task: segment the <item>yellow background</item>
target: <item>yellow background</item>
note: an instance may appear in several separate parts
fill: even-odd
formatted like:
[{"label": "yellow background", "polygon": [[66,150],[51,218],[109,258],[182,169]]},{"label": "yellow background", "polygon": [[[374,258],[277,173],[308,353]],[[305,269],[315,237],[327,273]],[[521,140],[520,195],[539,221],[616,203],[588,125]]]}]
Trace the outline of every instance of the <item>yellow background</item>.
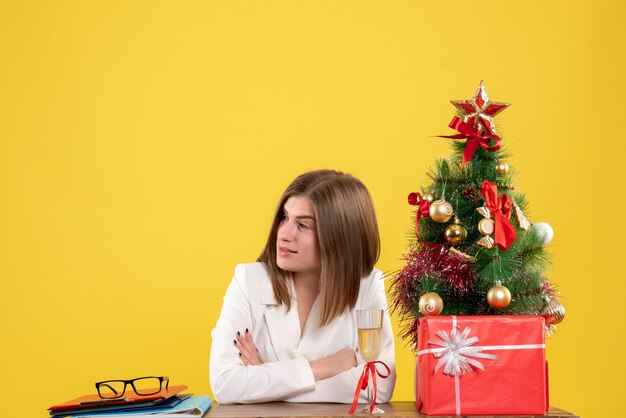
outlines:
[{"label": "yellow background", "polygon": [[[625,8],[622,1],[435,2],[321,1],[248,2],[230,1],[68,1],[32,2],[3,0],[0,7],[0,386],[3,416],[45,416],[47,406],[92,391],[95,380],[166,373],[175,384],[187,384],[194,393],[210,393],[207,374],[210,336],[235,264],[254,260],[262,248],[277,198],[292,178],[305,170],[328,167],[352,172],[369,186],[377,208],[384,249],[378,267],[387,272],[401,267],[411,213],[405,197],[425,182],[425,172],[435,159],[450,154],[449,142],[432,136],[452,133],[446,126],[455,112],[448,100],[470,98],[483,78],[491,99],[514,103],[498,117],[499,132],[514,155],[509,162],[521,171],[516,186],[528,195],[531,221],[549,221],[556,232],[550,278],[559,285],[568,316],[548,345],[551,404],[587,417],[620,416],[619,400],[624,394],[624,228],[623,152]],[[398,382],[394,400],[412,400],[413,355],[397,341]]]}]

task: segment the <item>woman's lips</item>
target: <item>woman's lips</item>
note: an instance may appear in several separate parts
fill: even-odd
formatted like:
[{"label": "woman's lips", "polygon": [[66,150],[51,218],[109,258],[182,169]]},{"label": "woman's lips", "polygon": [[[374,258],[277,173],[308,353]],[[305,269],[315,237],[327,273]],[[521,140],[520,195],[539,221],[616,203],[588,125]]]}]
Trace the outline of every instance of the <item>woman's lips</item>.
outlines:
[{"label": "woman's lips", "polygon": [[285,247],[278,247],[278,251],[279,255],[284,257],[287,256],[298,253],[295,251],[289,249]]}]

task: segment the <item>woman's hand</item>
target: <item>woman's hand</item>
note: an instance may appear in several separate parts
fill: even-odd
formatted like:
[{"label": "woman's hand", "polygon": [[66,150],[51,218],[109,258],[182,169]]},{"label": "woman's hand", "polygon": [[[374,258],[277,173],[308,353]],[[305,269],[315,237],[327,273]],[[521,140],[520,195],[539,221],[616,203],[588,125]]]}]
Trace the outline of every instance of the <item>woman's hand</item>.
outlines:
[{"label": "woman's hand", "polygon": [[315,381],[317,381],[332,377],[357,365],[356,357],[354,351],[348,348],[345,348],[330,356],[317,360],[309,362],[312,369]]},{"label": "woman's hand", "polygon": [[263,361],[260,359],[258,350],[255,345],[250,332],[246,329],[243,335],[238,330],[234,343],[239,351],[239,355],[245,366],[263,364]]}]

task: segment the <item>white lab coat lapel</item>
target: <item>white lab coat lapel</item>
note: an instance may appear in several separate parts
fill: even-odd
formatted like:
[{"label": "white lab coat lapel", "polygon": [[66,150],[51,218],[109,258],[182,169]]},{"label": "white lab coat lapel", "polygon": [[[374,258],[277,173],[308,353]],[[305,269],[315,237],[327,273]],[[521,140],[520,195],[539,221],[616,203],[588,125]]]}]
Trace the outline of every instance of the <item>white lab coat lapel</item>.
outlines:
[{"label": "white lab coat lapel", "polygon": [[296,357],[298,344],[300,340],[299,335],[299,322],[297,308],[293,299],[291,309],[287,311],[286,306],[279,304],[274,295],[271,283],[268,283],[263,290],[261,297],[260,302],[264,307],[264,314],[267,328],[276,357],[279,361],[292,359]]}]

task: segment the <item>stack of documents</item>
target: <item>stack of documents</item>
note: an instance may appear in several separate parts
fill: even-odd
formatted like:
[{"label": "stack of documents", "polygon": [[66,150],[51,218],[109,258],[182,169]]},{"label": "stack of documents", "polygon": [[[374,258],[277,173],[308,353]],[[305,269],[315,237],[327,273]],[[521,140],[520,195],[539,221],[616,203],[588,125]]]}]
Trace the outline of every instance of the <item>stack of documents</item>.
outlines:
[{"label": "stack of documents", "polygon": [[173,387],[150,396],[138,396],[133,391],[125,393],[123,398],[109,399],[100,399],[98,395],[87,395],[56,405],[51,406],[48,410],[51,417],[56,418],[66,417],[87,418],[114,418],[118,417],[139,418],[170,418],[186,416],[202,417],[211,406],[212,402],[211,398],[205,395],[195,396],[179,393],[188,387],[183,385]]}]

